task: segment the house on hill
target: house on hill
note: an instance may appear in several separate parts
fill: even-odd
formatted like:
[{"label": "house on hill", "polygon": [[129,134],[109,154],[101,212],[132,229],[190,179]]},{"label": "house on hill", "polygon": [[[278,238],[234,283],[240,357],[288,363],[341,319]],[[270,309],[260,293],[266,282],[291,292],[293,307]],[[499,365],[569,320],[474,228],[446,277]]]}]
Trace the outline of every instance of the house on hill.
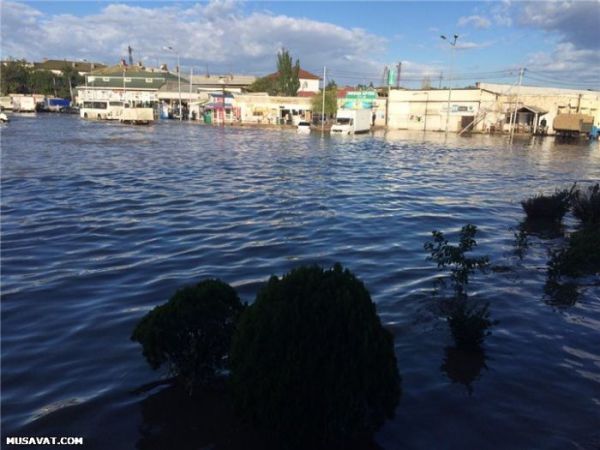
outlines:
[{"label": "house on hill", "polygon": [[99,63],[83,61],[55,60],[45,59],[41,62],[34,62],[33,65],[34,69],[39,70],[46,70],[50,71],[56,75],[61,75],[66,67],[72,67],[82,76],[95,70],[104,68],[107,66]]}]

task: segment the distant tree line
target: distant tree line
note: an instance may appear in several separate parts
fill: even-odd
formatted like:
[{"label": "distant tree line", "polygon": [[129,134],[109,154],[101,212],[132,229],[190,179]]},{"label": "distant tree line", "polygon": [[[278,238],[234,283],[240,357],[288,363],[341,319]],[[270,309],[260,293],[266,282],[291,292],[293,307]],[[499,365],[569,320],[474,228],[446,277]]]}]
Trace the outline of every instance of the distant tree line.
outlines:
[{"label": "distant tree line", "polygon": [[76,69],[69,65],[65,64],[61,74],[56,74],[48,70],[41,70],[33,68],[23,60],[17,60],[4,62],[0,74],[0,90],[3,96],[14,93],[19,94],[39,94],[71,99],[71,90],[84,82],[84,77],[80,75]]}]

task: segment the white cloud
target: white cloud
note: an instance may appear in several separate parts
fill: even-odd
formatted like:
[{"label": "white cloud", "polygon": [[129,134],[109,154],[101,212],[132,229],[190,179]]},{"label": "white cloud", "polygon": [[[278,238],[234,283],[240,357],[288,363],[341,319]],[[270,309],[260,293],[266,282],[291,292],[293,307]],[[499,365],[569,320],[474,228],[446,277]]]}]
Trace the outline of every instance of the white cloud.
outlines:
[{"label": "white cloud", "polygon": [[456,49],[459,50],[464,50],[481,49],[485,48],[490,47],[493,43],[489,41],[483,42],[478,43],[470,41],[458,41],[456,44]]},{"label": "white cloud", "polygon": [[477,15],[472,15],[470,16],[464,16],[459,18],[458,22],[458,26],[464,27],[468,26],[472,26],[479,29],[484,28],[489,28],[491,25],[491,21],[483,16]]},{"label": "white cloud", "polygon": [[491,9],[491,14],[495,24],[499,26],[509,27],[512,26],[513,20],[511,14],[512,10],[511,9],[512,4],[511,0],[504,0],[495,4]]},{"label": "white cloud", "polygon": [[561,35],[563,42],[572,42],[576,47],[592,49],[600,46],[600,1],[549,1],[545,2],[526,3],[521,9],[519,19],[520,24],[539,28],[549,32],[556,32]]},{"label": "white cloud", "polygon": [[175,57],[162,49],[168,44],[179,51],[183,66],[192,65],[203,67],[208,64],[212,71],[233,71],[263,74],[275,70],[275,54],[283,47],[289,49],[292,55],[300,59],[302,67],[313,71],[321,69],[323,65],[353,69],[381,70],[379,59],[386,49],[387,40],[359,28],[348,28],[320,21],[261,12],[243,14],[237,2],[230,0],[225,2],[213,2],[201,4],[177,4],[153,7],[119,4],[108,4],[98,13],[80,16],[70,14],[46,15],[32,7],[22,3],[2,1],[2,56],[39,60],[44,57],[62,59],[84,59],[115,63],[126,54],[128,44],[134,49],[134,60],[142,59],[153,64],[166,61],[173,65]]},{"label": "white cloud", "polygon": [[529,69],[531,78],[543,83],[545,79],[550,83],[554,80],[566,85],[571,83],[577,85],[585,84],[592,88],[600,89],[600,77],[598,74],[598,67],[600,67],[600,49],[578,49],[573,43],[560,43],[551,52],[539,52],[528,55],[527,69]]}]

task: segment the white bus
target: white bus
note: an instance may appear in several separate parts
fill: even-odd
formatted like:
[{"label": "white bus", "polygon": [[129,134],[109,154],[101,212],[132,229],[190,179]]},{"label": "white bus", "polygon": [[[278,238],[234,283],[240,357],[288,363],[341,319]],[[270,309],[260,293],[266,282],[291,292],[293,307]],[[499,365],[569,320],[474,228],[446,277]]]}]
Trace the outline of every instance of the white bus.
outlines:
[{"label": "white bus", "polygon": [[123,102],[119,101],[84,101],[82,106],[80,109],[80,117],[85,119],[106,120],[119,120],[123,110]]}]

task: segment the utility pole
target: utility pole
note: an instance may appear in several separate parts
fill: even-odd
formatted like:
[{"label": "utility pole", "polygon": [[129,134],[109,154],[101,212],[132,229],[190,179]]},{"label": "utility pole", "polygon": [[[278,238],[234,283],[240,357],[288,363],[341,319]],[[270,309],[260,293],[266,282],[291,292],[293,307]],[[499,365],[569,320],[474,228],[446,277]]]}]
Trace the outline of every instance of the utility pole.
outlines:
[{"label": "utility pole", "polygon": [[[456,34],[454,34],[454,38],[452,42],[448,41],[452,47],[451,58],[450,70],[449,77],[449,89],[447,105],[447,111],[445,129],[445,134],[447,138],[448,131],[450,112],[450,106],[452,90],[452,76],[454,61],[454,55],[456,47],[456,42],[459,36]],[[442,35],[441,38],[447,40],[446,36]]]},{"label": "utility pole", "polygon": [[520,68],[519,73],[519,79],[513,114],[513,120],[511,121],[510,138],[511,143],[513,138],[515,126],[517,122],[517,113],[519,100],[520,88],[522,84],[522,81],[525,70],[525,68]]},{"label": "utility pole", "polygon": [[385,80],[386,80],[387,88],[386,106],[385,115],[385,125],[386,129],[388,128],[389,120],[388,118],[389,114],[390,91],[390,71],[387,65],[385,71],[386,75]]},{"label": "utility pole", "polygon": [[189,91],[188,110],[188,120],[191,121],[191,111],[192,91],[192,85],[193,71],[193,67],[190,67],[190,76]]},{"label": "utility pole", "polygon": [[397,73],[396,88],[399,89],[400,87],[400,78],[401,74],[402,62],[399,62],[397,66]]},{"label": "utility pole", "polygon": [[321,130],[323,136],[324,130],[324,125],[325,109],[325,105],[326,85],[326,66],[324,66],[323,71],[323,91],[322,106],[321,123],[322,123]]},{"label": "utility pole", "polygon": [[440,72],[439,80],[439,84],[438,88],[441,89],[442,85],[443,76],[443,72]]}]

